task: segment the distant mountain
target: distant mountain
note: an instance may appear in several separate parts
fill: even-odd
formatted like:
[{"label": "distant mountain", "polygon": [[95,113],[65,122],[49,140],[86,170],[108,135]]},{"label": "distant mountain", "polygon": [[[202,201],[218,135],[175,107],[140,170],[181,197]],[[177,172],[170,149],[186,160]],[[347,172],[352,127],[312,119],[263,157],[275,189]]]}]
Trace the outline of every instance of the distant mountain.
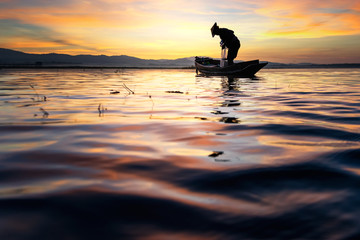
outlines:
[{"label": "distant mountain", "polygon": [[51,53],[47,54],[30,54],[18,51],[8,49],[0,48],[0,65],[5,66],[14,66],[18,65],[29,66],[76,66],[83,67],[87,66],[114,67],[189,67],[194,65],[194,57],[186,58],[181,58],[173,60],[169,60],[165,59],[161,60],[149,60],[123,55],[117,56],[95,55],[72,55]]},{"label": "distant mountain", "polygon": [[[0,48],[0,67],[80,67],[135,67],[158,68],[174,68],[193,67],[194,65],[194,57],[182,58],[172,60],[162,59],[160,60],[144,59],[123,55],[116,56],[96,55],[72,55],[51,53],[47,54],[30,54],[18,51],[8,49]],[[269,64],[264,68],[272,68],[276,69],[287,68],[360,68],[360,63],[338,64],[315,64],[309,63],[289,64],[269,62]]]}]

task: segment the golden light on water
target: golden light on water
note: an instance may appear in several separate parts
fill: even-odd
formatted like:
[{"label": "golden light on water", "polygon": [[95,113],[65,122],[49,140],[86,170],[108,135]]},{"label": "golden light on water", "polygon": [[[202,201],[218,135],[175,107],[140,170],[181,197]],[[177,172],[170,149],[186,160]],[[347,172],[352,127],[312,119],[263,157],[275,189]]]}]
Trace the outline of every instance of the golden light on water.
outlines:
[{"label": "golden light on water", "polygon": [[108,238],[140,239],[145,235],[150,238],[208,239],[214,237],[222,239],[263,238],[283,237],[284,226],[290,226],[285,232],[289,239],[312,236],[323,240],[337,235],[344,239],[351,239],[358,230],[359,166],[359,113],[360,71],[356,69],[263,69],[253,78],[207,77],[196,74],[194,69],[41,69],[1,69],[0,113],[0,173],[2,182],[0,189],[1,228],[6,229],[5,235],[19,236],[13,239],[39,238],[51,239],[56,229],[59,239],[80,239],[107,234]]}]

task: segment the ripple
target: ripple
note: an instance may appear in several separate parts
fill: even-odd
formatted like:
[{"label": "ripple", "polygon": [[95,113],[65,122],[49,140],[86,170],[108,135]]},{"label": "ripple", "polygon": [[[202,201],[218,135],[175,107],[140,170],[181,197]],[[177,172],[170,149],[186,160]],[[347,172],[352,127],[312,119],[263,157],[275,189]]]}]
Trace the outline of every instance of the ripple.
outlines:
[{"label": "ripple", "polygon": [[360,167],[360,114],[360,72],[356,70],[337,69],[335,75],[332,69],[264,70],[258,78],[197,77],[193,70],[173,69],[122,69],[89,70],[75,69],[58,71],[49,69],[37,70],[6,70],[1,74],[0,119],[0,238],[13,240],[22,239],[258,239],[357,239],[360,235]]},{"label": "ripple", "polygon": [[278,124],[264,124],[256,126],[250,125],[238,125],[226,126],[223,130],[230,131],[242,131],[255,130],[260,132],[259,134],[276,135],[280,135],[303,136],[310,136],[323,138],[328,139],[332,139],[357,142],[360,141],[360,134],[351,132],[334,129],[316,126],[304,125],[294,125],[286,124],[288,125]]}]

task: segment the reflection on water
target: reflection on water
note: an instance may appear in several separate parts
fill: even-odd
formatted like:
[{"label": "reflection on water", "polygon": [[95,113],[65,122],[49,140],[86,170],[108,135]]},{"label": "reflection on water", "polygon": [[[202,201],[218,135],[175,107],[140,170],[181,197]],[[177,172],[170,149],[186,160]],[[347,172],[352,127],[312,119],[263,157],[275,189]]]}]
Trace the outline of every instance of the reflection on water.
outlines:
[{"label": "reflection on water", "polygon": [[9,239],[252,239],[356,239],[360,237],[359,203],[360,197],[359,165],[360,149],[360,70],[349,69],[264,70],[256,78],[199,77],[191,70],[119,70],[115,69],[97,70],[80,69],[66,70],[4,70],[0,71],[0,181],[0,239]]}]

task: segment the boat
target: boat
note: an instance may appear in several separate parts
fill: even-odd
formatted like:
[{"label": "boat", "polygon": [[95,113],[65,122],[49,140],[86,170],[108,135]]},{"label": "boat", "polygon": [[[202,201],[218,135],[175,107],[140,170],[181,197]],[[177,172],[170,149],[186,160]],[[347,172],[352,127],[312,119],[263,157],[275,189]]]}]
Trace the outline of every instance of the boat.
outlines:
[{"label": "boat", "polygon": [[260,62],[259,60],[255,60],[239,62],[233,64],[229,66],[220,66],[223,65],[220,60],[218,60],[206,57],[195,57],[195,63],[196,73],[199,74],[199,72],[205,75],[220,76],[229,76],[248,77],[252,77],[260,70],[268,64],[268,62]]}]

